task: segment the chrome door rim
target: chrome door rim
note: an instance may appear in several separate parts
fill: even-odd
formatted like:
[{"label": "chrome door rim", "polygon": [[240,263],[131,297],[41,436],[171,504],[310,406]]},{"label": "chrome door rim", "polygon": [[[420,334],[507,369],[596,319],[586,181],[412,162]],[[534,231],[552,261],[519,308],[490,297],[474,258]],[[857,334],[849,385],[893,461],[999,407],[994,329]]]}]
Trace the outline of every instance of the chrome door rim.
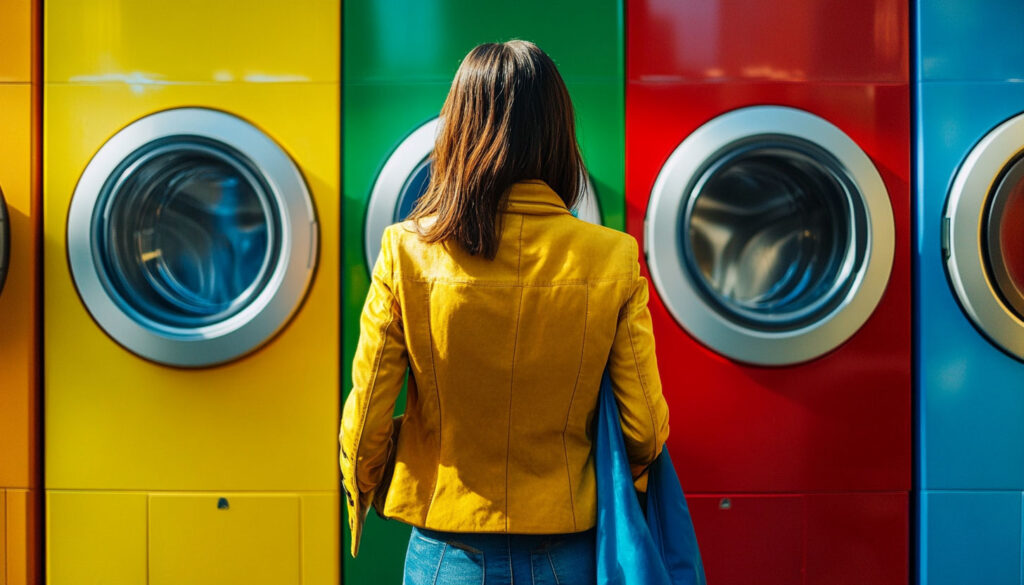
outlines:
[{"label": "chrome door rim", "polygon": [[947,257],[945,263],[949,280],[963,310],[974,324],[991,342],[1019,359],[1024,359],[1024,321],[1006,305],[993,284],[985,261],[986,223],[986,209],[993,189],[1002,178],[1006,169],[1024,153],[1024,113],[1004,122],[990,132],[972,149],[959,168],[951,186],[943,219]]},{"label": "chrome door rim", "polygon": [[[67,253],[73,279],[81,299],[97,324],[120,345],[144,358],[168,365],[183,367],[209,366],[237,359],[265,343],[284,327],[298,308],[310,284],[316,263],[318,228],[312,201],[304,179],[293,161],[279,145],[252,124],[228,113],[204,108],[180,108],[154,113],[129,124],[104,143],[87,165],[76,186],[69,208],[67,230]],[[172,137],[197,138],[223,144],[246,156],[261,173],[280,216],[280,243],[278,260],[262,291],[246,306],[222,321],[199,327],[180,328],[153,321],[128,310],[104,280],[104,268],[93,243],[94,216],[110,177],[126,159],[155,141]]]},{"label": "chrome door rim", "polygon": [[[381,238],[385,228],[393,223],[395,210],[407,181],[413,173],[433,151],[440,125],[440,118],[433,118],[417,128],[400,143],[384,164],[372,188],[364,226],[364,245],[366,266],[371,270],[380,251]],[[601,215],[595,189],[588,178],[585,194],[576,208],[578,218],[595,224],[601,225]]]},{"label": "chrome door rim", "polygon": [[[855,141],[833,124],[813,114],[793,108],[777,106],[753,106],[725,113],[704,124],[683,140],[664,164],[654,184],[645,220],[644,247],[654,286],[664,304],[678,323],[699,341],[717,352],[735,360],[756,365],[779,366],[801,363],[821,356],[845,342],[866,322],[880,301],[889,279],[894,254],[895,228],[888,192],[875,166]],[[782,136],[810,142],[831,154],[858,188],[856,192],[866,214],[865,258],[852,278],[848,293],[829,314],[811,324],[794,329],[766,331],[743,326],[724,316],[708,303],[686,268],[678,236],[678,225],[691,190],[710,160],[737,144],[758,136]]]}]

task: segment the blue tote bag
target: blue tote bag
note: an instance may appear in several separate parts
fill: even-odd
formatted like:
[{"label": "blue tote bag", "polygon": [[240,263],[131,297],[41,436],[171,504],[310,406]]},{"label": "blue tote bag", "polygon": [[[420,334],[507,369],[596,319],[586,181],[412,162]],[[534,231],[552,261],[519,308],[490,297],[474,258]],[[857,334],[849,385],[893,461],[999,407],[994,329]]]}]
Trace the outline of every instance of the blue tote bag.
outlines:
[{"label": "blue tote bag", "polygon": [[598,406],[595,446],[595,461],[597,485],[597,576],[599,585],[705,585],[706,581],[690,513],[666,446],[649,470],[646,512],[645,518],[635,491],[621,431],[619,413],[608,371],[603,376]]}]

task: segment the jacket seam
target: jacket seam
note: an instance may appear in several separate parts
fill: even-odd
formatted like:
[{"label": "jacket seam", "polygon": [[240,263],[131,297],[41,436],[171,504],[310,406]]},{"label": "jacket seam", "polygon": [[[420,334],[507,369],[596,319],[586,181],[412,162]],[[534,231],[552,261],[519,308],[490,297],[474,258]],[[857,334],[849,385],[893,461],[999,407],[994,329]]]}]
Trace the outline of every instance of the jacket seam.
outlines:
[{"label": "jacket seam", "polygon": [[578,526],[576,516],[576,512],[572,473],[569,462],[568,449],[566,442],[566,435],[573,408],[576,393],[578,389],[583,365],[586,355],[586,347],[587,333],[589,321],[589,286],[585,291],[585,304],[583,337],[581,345],[580,358],[576,379],[572,393],[570,397],[568,410],[566,416],[566,420],[562,430],[563,452],[569,484],[569,495],[574,531],[578,530]]},{"label": "jacket seam", "polygon": [[[434,469],[434,480],[423,521],[426,522],[432,509],[432,503],[435,498],[437,490],[439,486],[439,473],[436,466],[440,465],[442,450],[442,441],[443,435],[441,399],[437,377],[437,370],[433,347],[434,342],[432,325],[428,315],[427,324],[431,361],[431,368],[433,373],[435,394],[437,401],[437,416],[438,424],[437,441],[438,445],[437,450],[437,463]],[[430,302],[430,298],[432,291],[429,287],[426,295],[427,311],[429,316]]]},{"label": "jacket seam", "polygon": [[521,279],[522,236],[525,219],[521,217],[518,241],[517,260],[517,287],[519,291],[519,300],[516,315],[516,324],[512,352],[512,364],[510,370],[510,380],[506,448],[505,487],[504,501],[505,505],[505,512],[504,516],[505,530],[509,531],[509,502],[511,491],[509,470],[510,466],[511,438],[512,406],[515,383],[515,376],[516,356],[518,345],[518,337],[524,294],[524,290],[518,284]]}]

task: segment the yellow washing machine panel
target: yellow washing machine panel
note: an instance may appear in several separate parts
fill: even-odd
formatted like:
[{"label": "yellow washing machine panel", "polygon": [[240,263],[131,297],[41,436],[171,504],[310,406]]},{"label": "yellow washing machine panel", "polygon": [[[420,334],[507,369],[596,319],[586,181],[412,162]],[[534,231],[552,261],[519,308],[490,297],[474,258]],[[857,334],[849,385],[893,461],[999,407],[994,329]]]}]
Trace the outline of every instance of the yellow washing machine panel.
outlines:
[{"label": "yellow washing machine panel", "polygon": [[[53,584],[106,583],[194,583],[217,582],[337,583],[339,573],[340,521],[336,432],[339,409],[339,322],[340,6],[335,2],[311,0],[238,3],[49,0],[44,7],[43,231],[46,483],[48,582]],[[308,225],[293,230],[304,214],[285,210],[271,229],[277,238],[273,253],[296,258],[308,270],[302,280],[267,275],[268,283],[300,292],[276,329],[247,350],[222,360],[175,362],[179,356],[155,357],[118,334],[94,301],[97,290],[130,299],[132,292],[114,281],[89,289],[74,261],[84,255],[102,257],[101,267],[118,266],[102,238],[79,240],[81,197],[123,137],[142,128],[154,134],[138,151],[148,157],[110,164],[112,178],[158,159],[196,166],[166,145],[185,139],[195,152],[232,151],[241,174],[273,193],[308,201]],[[249,128],[263,147],[283,154],[278,163],[295,171],[296,183],[279,183],[280,169],[269,169],[241,142],[233,150],[201,134],[205,129],[175,123],[193,118]],[[100,177],[105,199],[99,196],[95,213],[86,208],[86,226],[135,211],[118,211],[107,184]],[[196,340],[217,337],[218,323],[194,328]],[[156,319],[117,304],[128,318]],[[315,235],[300,242],[289,237],[298,232]],[[187,346],[190,332],[176,341]]]},{"label": "yellow washing machine panel", "polygon": [[[44,121],[44,230],[46,389],[47,485],[48,489],[190,489],[333,490],[338,486],[336,469],[323,463],[336,453],[337,396],[338,250],[338,88],[333,85],[268,84],[255,90],[245,84],[152,86],[140,91],[124,85],[57,85],[46,86]],[[254,123],[288,152],[300,167],[316,206],[320,237],[317,271],[302,307],[278,335],[256,352],[221,366],[202,369],[171,368],[143,359],[118,344],[96,324],[79,297],[68,268],[66,238],[69,203],[77,182],[96,149],[129,122],[155,112],[183,106],[198,106],[226,111]],[[301,109],[284,108],[281,104],[302,104]]]},{"label": "yellow washing machine panel", "polygon": [[[169,3],[138,0],[46,1],[46,45],[45,78],[48,83],[99,83],[117,81],[133,84],[190,83],[335,83],[339,81],[340,3],[317,0],[234,2],[210,2],[206,0],[177,0]],[[301,107],[281,104],[298,115]]]}]

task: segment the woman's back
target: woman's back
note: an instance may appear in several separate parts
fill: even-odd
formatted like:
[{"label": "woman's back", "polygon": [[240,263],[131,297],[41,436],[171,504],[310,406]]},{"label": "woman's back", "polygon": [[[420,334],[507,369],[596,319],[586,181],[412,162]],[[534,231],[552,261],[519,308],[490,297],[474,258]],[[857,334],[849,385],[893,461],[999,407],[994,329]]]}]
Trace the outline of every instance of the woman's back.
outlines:
[{"label": "woman's back", "polygon": [[[636,242],[631,236],[574,219],[556,194],[540,181],[513,186],[497,256],[492,260],[471,256],[457,247],[422,244],[411,225],[390,227],[382,244],[390,263],[390,286],[395,297],[412,376],[392,485],[384,513],[418,526],[449,531],[536,533],[578,532],[595,525],[595,495],[589,425],[595,409],[600,380],[618,331],[626,345],[618,347],[620,367],[633,369],[629,375],[615,376],[627,384],[636,379],[639,385],[620,391],[625,411],[634,420],[633,448],[652,461],[667,433],[667,418],[650,344],[629,342],[630,329],[617,326],[621,311],[638,282]],[[630,327],[649,327],[649,323],[632,322]],[[377,359],[386,368],[390,361]]]}]

